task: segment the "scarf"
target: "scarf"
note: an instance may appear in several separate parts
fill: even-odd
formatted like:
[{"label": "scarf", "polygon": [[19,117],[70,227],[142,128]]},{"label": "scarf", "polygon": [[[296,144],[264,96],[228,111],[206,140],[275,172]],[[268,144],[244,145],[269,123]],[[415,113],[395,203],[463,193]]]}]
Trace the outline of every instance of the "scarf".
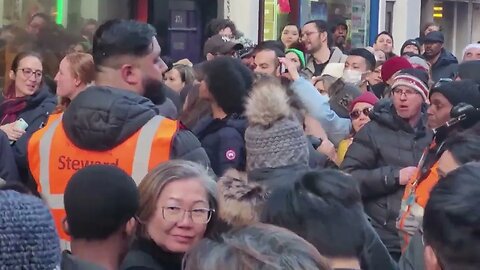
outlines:
[{"label": "scarf", "polygon": [[11,123],[16,121],[19,115],[27,106],[27,99],[26,97],[22,97],[20,98],[16,98],[6,99],[0,106],[1,117],[0,120],[0,125],[3,125]]}]

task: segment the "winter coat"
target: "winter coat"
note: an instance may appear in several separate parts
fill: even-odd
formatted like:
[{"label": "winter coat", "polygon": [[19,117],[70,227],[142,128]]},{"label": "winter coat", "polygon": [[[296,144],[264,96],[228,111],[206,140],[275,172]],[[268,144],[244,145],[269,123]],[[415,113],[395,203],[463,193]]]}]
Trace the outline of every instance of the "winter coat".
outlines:
[{"label": "winter coat", "polygon": [[171,99],[167,98],[166,98],[164,102],[160,105],[156,105],[159,112],[159,115],[161,115],[170,119],[177,119],[178,117],[178,113],[177,108]]},{"label": "winter coat", "polygon": [[455,76],[457,72],[458,68],[458,62],[455,56],[449,52],[448,52],[444,49],[442,49],[441,54],[439,58],[435,64],[431,67],[432,77],[433,82],[437,82],[442,78],[448,78],[453,79]]},{"label": "winter coat", "polygon": [[305,165],[300,164],[296,165],[293,165],[276,168],[270,168],[256,169],[248,172],[247,176],[249,181],[258,183],[265,187],[268,191],[272,191],[278,187],[295,182],[298,178],[300,176],[306,172],[309,171],[309,167]]},{"label": "winter coat", "polygon": [[1,152],[0,159],[0,179],[3,179],[8,182],[13,181],[20,181],[20,179],[14,155],[8,138],[5,133],[0,131],[0,154]]},{"label": "winter coat", "polygon": [[[327,64],[330,63],[343,63],[347,60],[347,55],[343,54],[342,49],[341,51],[338,47],[334,47],[329,50],[331,50],[331,54],[330,59],[329,59]],[[314,58],[310,55],[307,60],[306,66],[303,71],[307,75],[309,79],[313,77],[315,72],[314,62]]]},{"label": "winter coat", "polygon": [[399,185],[399,173],[400,169],[411,166],[416,166],[424,149],[428,146],[432,138],[431,131],[426,129],[423,117],[415,129],[397,115],[391,100],[382,100],[375,106],[374,110],[370,116],[371,120],[355,135],[354,139],[347,152],[341,168],[359,180],[365,211],[371,219],[371,223],[390,252],[400,252],[400,241],[396,226],[396,219],[399,213],[402,196],[405,187]]},{"label": "winter coat", "polygon": [[42,127],[46,122],[50,113],[56,108],[57,100],[55,96],[51,94],[47,86],[44,85],[33,95],[27,99],[27,106],[17,115],[17,120],[21,118],[28,124],[25,134],[18,139],[12,146],[13,151],[20,175],[20,179],[24,180],[28,179],[28,170],[27,151],[28,141],[33,133]]},{"label": "winter coat", "polygon": [[[66,135],[75,146],[85,150],[100,151],[110,150],[119,145],[129,138],[147,123],[150,119],[159,114],[156,106],[148,99],[129,91],[109,87],[97,86],[91,86],[79,94],[71,103],[64,113],[62,120],[63,127]],[[206,167],[210,165],[209,159],[197,138],[189,131],[180,127],[172,139],[170,154],[170,159],[181,159],[193,161],[201,164]],[[31,187],[35,190],[35,181],[30,177]],[[155,154],[155,149],[152,149],[152,154]]]},{"label": "winter coat", "polygon": [[65,250],[62,254],[62,259],[60,269],[63,270],[107,270],[104,268],[85,261],[81,260],[73,255],[69,252]]},{"label": "winter coat", "polygon": [[402,255],[399,262],[399,270],[425,270],[425,262],[423,254],[424,254],[424,247],[422,239],[423,236],[419,230],[417,233],[413,235],[410,242],[405,251]]},{"label": "winter coat", "polygon": [[244,136],[247,125],[247,121],[245,117],[234,114],[232,114],[223,119],[213,119],[210,115],[198,123],[192,130],[200,141],[210,160],[212,168],[216,175],[220,176],[223,175],[226,170],[233,169],[244,171],[245,169],[246,156]]},{"label": "winter coat", "polygon": [[120,270],[182,270],[182,262],[183,254],[171,253],[164,251],[159,247],[151,240],[141,238],[136,240],[135,240],[121,265]]},{"label": "winter coat", "polygon": [[[128,91],[108,87],[96,86],[92,86],[81,93],[75,98],[65,112],[62,121],[66,134],[69,138],[77,147],[88,150],[94,150],[99,151],[112,149],[123,142],[135,133],[147,123],[150,119],[159,114],[156,106],[148,99]],[[183,159],[193,161],[209,167],[209,161],[207,156],[199,141],[190,131],[180,128],[172,140],[171,159]]]}]

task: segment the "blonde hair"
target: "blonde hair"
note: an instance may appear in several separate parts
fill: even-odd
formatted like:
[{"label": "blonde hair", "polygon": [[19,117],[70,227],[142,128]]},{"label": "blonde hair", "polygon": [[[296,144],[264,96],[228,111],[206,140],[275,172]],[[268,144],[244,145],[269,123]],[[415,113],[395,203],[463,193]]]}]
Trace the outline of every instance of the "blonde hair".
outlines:
[{"label": "blonde hair", "polygon": [[[139,221],[139,225],[137,227],[137,235],[140,237],[148,238],[148,234],[146,230],[147,223],[155,213],[157,202],[164,188],[167,184],[178,180],[187,179],[194,179],[200,182],[204,187],[207,193],[209,205],[210,208],[216,210],[218,206],[217,192],[216,183],[213,178],[205,168],[198,164],[190,161],[180,160],[173,160],[164,162],[147,174],[138,187],[140,198],[139,209],[137,213],[137,217]],[[208,225],[206,233],[209,233],[216,220],[216,213],[214,212]]]},{"label": "blonde hair", "polygon": [[[85,53],[71,53],[66,55],[64,59],[70,64],[70,71],[74,78],[79,79],[83,84],[87,85],[94,81],[95,73],[95,67],[92,55]],[[59,97],[59,104],[55,112],[59,112],[64,111],[71,101],[69,98],[63,97]]]}]

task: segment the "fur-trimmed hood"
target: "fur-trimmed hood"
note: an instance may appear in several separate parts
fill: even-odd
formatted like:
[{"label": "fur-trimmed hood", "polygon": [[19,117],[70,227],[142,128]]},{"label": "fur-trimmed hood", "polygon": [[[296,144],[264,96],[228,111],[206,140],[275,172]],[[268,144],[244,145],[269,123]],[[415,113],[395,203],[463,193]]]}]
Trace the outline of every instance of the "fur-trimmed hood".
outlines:
[{"label": "fur-trimmed hood", "polygon": [[226,176],[221,177],[218,182],[217,185],[219,193],[219,218],[231,226],[239,226],[248,225],[259,221],[260,210],[269,195],[266,190],[262,185],[254,183],[248,183],[246,179],[234,178],[231,172],[227,172]]},{"label": "fur-trimmed hood", "polygon": [[292,111],[289,104],[289,98],[282,84],[273,80],[266,80],[263,82],[257,83],[254,87],[246,103],[246,109],[245,114],[247,117],[250,125],[255,125],[268,126],[280,119],[292,116]]}]

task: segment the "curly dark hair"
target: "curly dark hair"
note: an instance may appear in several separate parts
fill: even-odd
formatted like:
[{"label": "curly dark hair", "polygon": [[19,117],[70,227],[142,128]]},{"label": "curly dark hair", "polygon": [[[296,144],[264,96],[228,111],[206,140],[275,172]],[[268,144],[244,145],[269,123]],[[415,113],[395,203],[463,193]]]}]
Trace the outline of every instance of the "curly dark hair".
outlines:
[{"label": "curly dark hair", "polygon": [[227,56],[223,57],[219,57],[204,64],[203,69],[205,75],[204,79],[207,85],[209,91],[220,108],[227,114],[231,114],[235,113],[239,114],[243,114],[244,110],[244,99],[249,94],[253,81],[253,74],[240,60]]}]

